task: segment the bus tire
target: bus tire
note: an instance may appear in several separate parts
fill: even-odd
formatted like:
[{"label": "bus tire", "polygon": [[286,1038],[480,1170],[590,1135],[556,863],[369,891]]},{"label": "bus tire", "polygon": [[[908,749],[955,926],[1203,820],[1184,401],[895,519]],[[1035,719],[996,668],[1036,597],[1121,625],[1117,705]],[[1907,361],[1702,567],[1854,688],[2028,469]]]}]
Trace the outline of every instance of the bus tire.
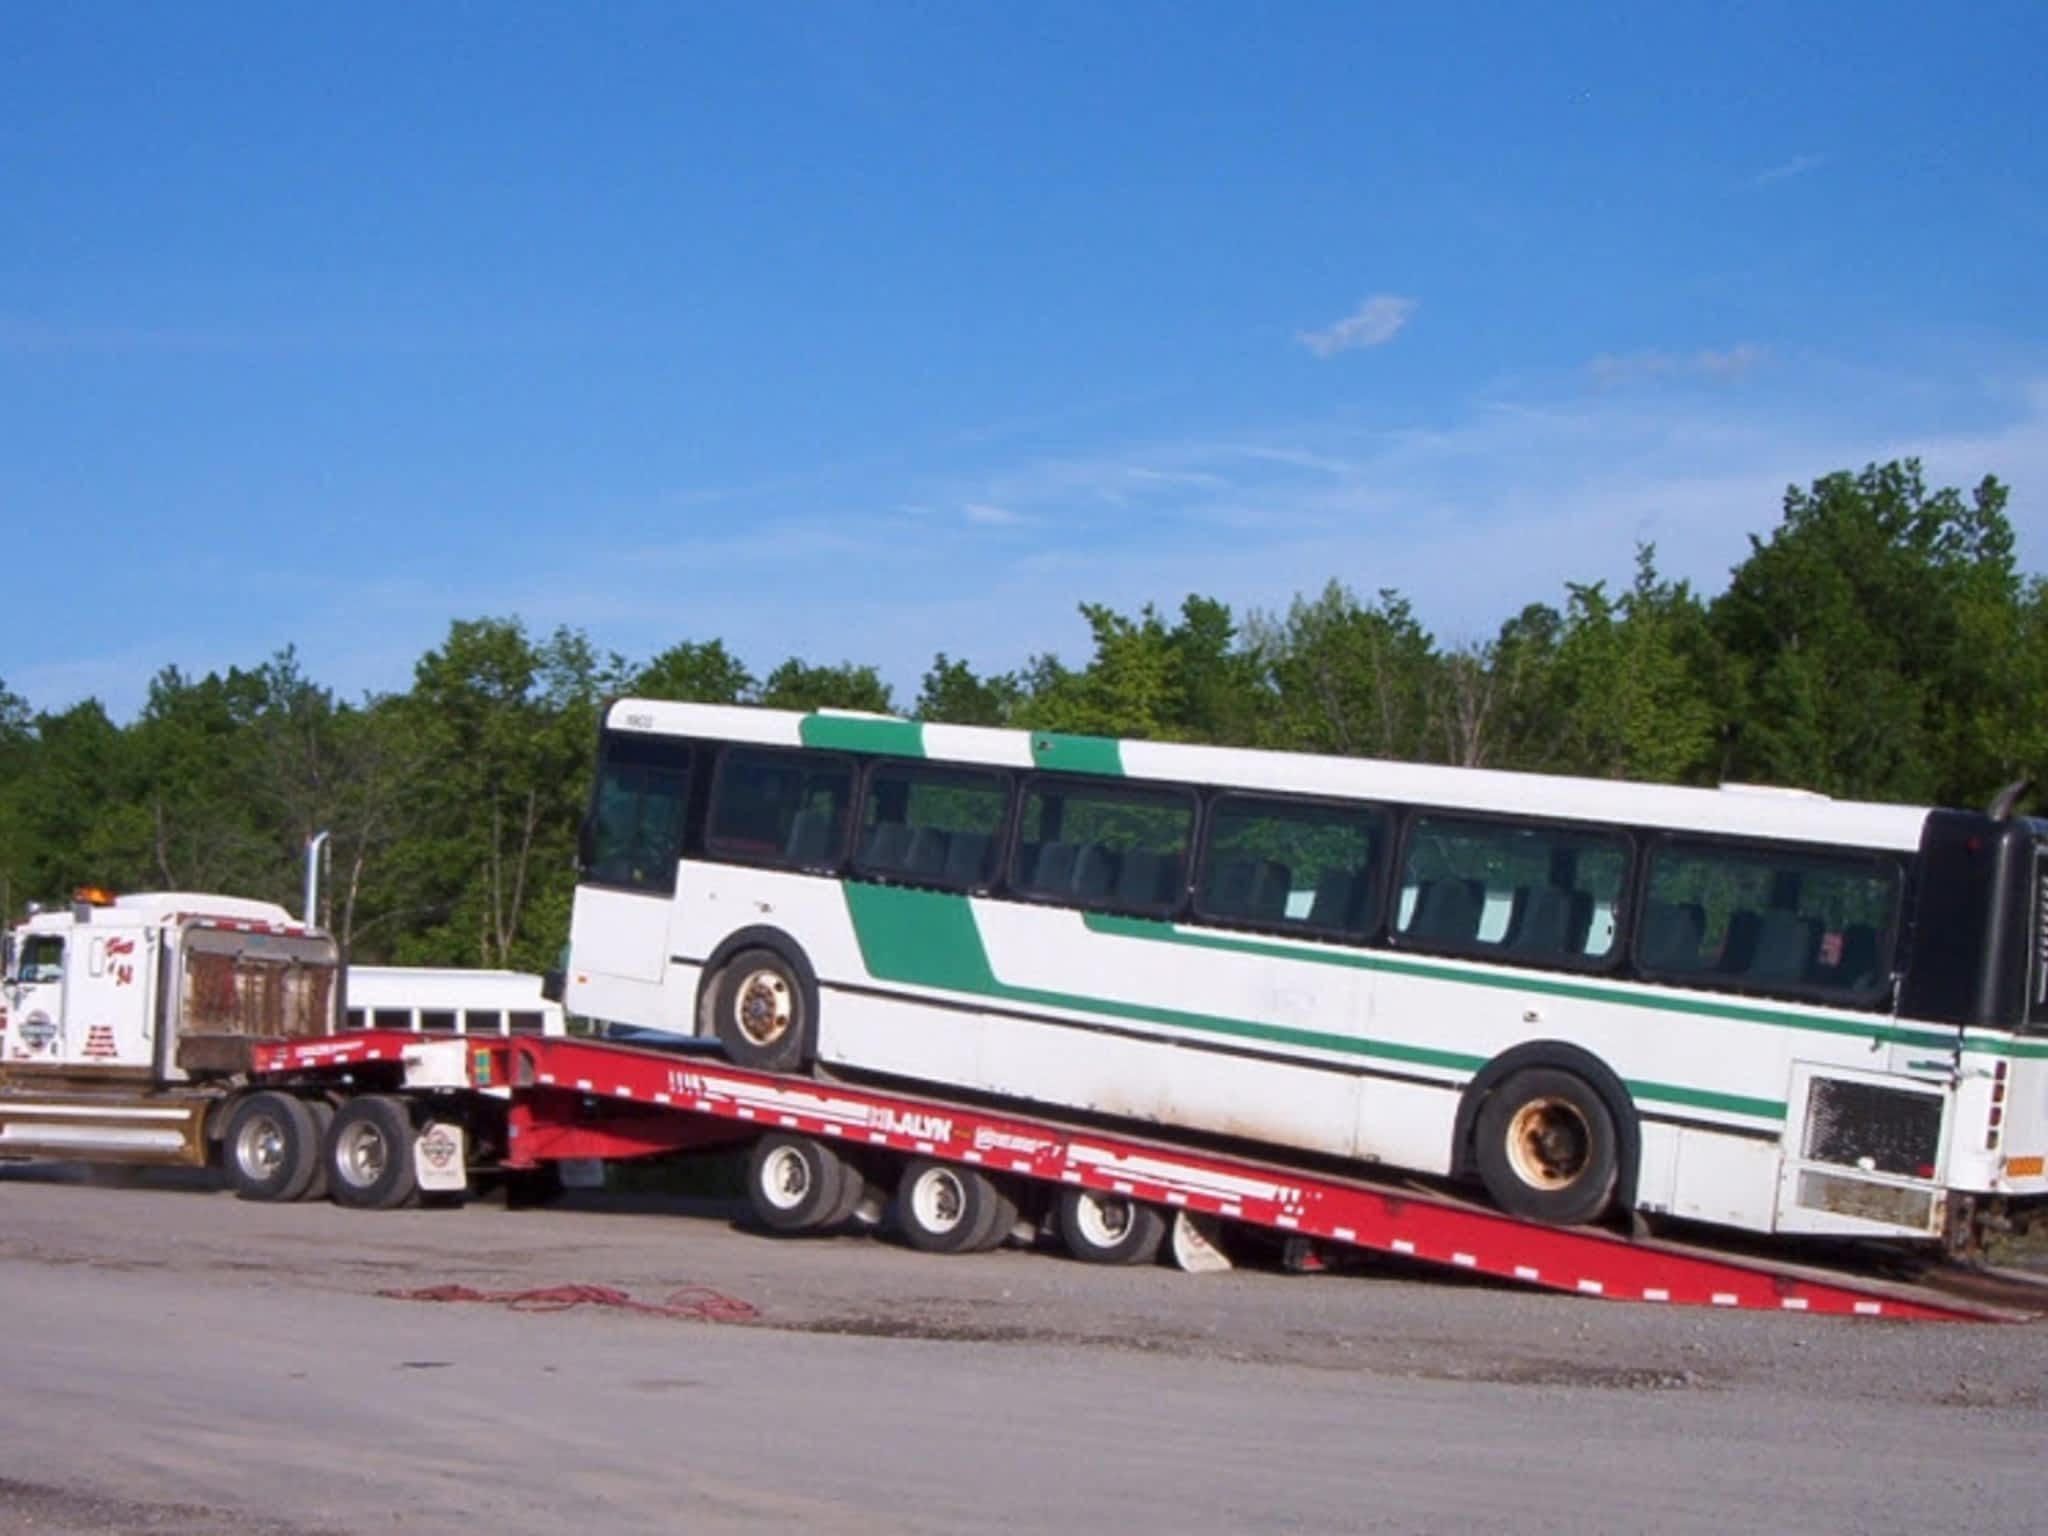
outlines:
[{"label": "bus tire", "polygon": [[990,1246],[990,1235],[1007,1209],[1009,1222],[1015,1221],[1015,1208],[988,1177],[976,1169],[916,1157],[907,1162],[897,1186],[895,1204],[897,1226],[909,1245],[923,1252],[948,1254],[969,1253]]},{"label": "bus tire", "polygon": [[858,1200],[862,1176],[830,1147],[810,1137],[776,1132],[761,1136],[750,1151],[747,1167],[747,1194],[754,1217],[773,1232],[794,1233],[819,1230],[837,1224]]},{"label": "bus tire", "polygon": [[756,948],[737,953],[722,969],[715,989],[713,1033],[729,1059],[742,1067],[773,1072],[795,1071],[804,1066],[808,1049],[808,1021],[805,1016],[805,989],[788,961],[771,950]]},{"label": "bus tire", "polygon": [[1475,1165],[1490,1197],[1507,1214],[1555,1225],[1592,1223],[1607,1213],[1616,1195],[1619,1169],[1618,1140],[1613,1115],[1600,1095],[1580,1077],[1557,1068],[1531,1067],[1515,1072],[1489,1094],[1476,1119]]},{"label": "bus tire", "polygon": [[409,1203],[419,1195],[413,1149],[416,1135],[405,1102],[387,1095],[365,1095],[348,1100],[336,1112],[325,1142],[325,1160],[331,1198],[337,1205],[358,1209],[392,1209]]},{"label": "bus tire", "polygon": [[315,1178],[321,1164],[321,1139],[315,1117],[305,1102],[287,1093],[264,1091],[248,1095],[236,1105],[227,1122],[222,1144],[222,1159],[231,1187],[238,1198],[254,1201],[292,1201],[301,1197]]},{"label": "bus tire", "polygon": [[1079,1261],[1107,1265],[1143,1265],[1155,1260],[1166,1234],[1166,1221],[1157,1208],[1133,1198],[1068,1186],[1061,1191],[1058,1208],[1058,1230],[1069,1253]]}]

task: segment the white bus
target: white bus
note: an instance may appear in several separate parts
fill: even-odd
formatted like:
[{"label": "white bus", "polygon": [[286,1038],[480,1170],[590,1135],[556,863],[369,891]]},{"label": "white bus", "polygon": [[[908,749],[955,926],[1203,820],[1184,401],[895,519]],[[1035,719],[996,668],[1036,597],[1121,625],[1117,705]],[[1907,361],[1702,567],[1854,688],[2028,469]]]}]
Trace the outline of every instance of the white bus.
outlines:
[{"label": "white bus", "polygon": [[2048,823],[1733,786],[1715,790],[932,724],[877,716],[622,700],[608,708],[575,898],[566,1000],[590,1017],[717,1040],[740,1065],[866,1073],[1481,1184],[1499,1206],[1530,1219],[1575,1224],[1633,1209],[1766,1232],[1963,1242],[2048,1203]]},{"label": "white bus", "polygon": [[564,1035],[567,1025],[562,1004],[544,998],[542,976],[505,970],[446,967],[350,966],[345,975],[345,1019],[348,1029],[386,1029],[455,1035]]}]

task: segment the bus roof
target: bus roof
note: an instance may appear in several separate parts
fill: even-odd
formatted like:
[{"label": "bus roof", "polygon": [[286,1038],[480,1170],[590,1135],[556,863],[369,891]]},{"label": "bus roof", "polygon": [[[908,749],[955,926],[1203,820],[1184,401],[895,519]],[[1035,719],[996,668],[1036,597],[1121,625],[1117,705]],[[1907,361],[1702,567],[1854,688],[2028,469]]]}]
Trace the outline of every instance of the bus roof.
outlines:
[{"label": "bus roof", "polygon": [[1050,732],[938,724],[885,716],[829,711],[804,713],[755,707],[625,699],[610,706],[606,725],[616,731],[843,750],[899,757],[1324,796],[1764,839],[1904,850],[1917,849],[1929,807],[1837,800],[1810,791],[1751,785],[1727,785],[1714,789],[1293,752],[1078,736]]}]

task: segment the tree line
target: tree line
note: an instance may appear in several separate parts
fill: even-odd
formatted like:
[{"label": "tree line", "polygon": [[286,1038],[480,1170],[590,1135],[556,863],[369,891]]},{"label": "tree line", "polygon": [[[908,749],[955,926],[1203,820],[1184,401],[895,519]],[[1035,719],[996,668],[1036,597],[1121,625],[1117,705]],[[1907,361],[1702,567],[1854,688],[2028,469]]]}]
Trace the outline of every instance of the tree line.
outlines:
[{"label": "tree line", "polygon": [[1786,493],[1780,518],[1710,599],[1658,572],[1653,548],[1641,547],[1628,585],[1568,584],[1562,604],[1531,602],[1480,643],[1441,644],[1396,591],[1363,596],[1339,580],[1275,613],[1238,613],[1212,596],[1189,596],[1175,613],[1081,605],[1093,648],[1081,666],[1040,655],[1015,672],[982,672],[947,652],[936,656],[913,700],[900,700],[872,665],[786,660],[759,676],[717,639],[681,642],[640,664],[598,648],[577,628],[535,635],[517,618],[460,619],[418,662],[408,690],[346,701],[307,676],[289,649],[254,667],[195,678],[165,667],[133,722],[116,723],[97,700],[41,712],[0,684],[0,901],[11,921],[29,899],[58,900],[79,884],[227,892],[296,903],[306,838],[332,831],[324,917],[355,959],[546,969],[566,942],[577,843],[603,700],[620,694],[801,709],[829,706],[909,713],[933,720],[1685,783],[1770,782],[1859,798],[1977,806],[2048,765],[2048,580],[2018,570],[2003,485],[1931,491],[1910,459],[1831,475]]}]

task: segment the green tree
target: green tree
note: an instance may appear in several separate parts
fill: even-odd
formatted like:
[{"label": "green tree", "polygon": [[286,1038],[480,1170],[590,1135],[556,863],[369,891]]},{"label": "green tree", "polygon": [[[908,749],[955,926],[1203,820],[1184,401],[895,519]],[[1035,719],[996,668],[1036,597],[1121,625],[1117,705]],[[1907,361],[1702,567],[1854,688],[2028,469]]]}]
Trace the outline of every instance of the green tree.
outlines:
[{"label": "green tree", "polygon": [[809,664],[792,657],[775,668],[764,681],[757,702],[770,707],[807,711],[828,708],[861,710],[883,714],[894,713],[891,691],[874,666],[848,662],[834,666]]},{"label": "green tree", "polygon": [[1609,596],[1603,583],[1573,586],[1552,666],[1546,716],[1556,731],[1554,760],[1530,764],[1601,776],[1670,782],[1697,782],[1712,773],[1719,726],[1707,675],[1710,646],[1705,610],[1685,583],[1663,581],[1656,572],[1654,547],[1639,545],[1634,583],[1618,600]]},{"label": "green tree", "polygon": [[1752,551],[1710,610],[1710,624],[1729,662],[1723,777],[1792,783],[1841,795],[1915,801],[1980,798],[2015,765],[1982,758],[1987,736],[2000,757],[2023,741],[2002,726],[1980,731],[1974,717],[2005,712],[2006,659],[2024,628],[2004,487],[1987,477],[1967,499],[1953,488],[1928,493],[1917,460],[1825,476],[1808,490],[1788,489],[1781,523],[1768,540],[1752,539]]},{"label": "green tree", "polygon": [[1373,604],[1364,606],[1348,588],[1333,580],[1314,599],[1296,597],[1283,619],[1254,618],[1250,626],[1250,652],[1265,678],[1269,702],[1258,737],[1265,746],[1348,755],[1419,759],[1430,756],[1431,693],[1439,661],[1432,638],[1415,617],[1407,601],[1391,590],[1382,590]]},{"label": "green tree", "polygon": [[730,653],[720,639],[702,643],[682,642],[659,653],[632,677],[628,690],[635,696],[676,701],[731,704],[745,701],[754,693],[756,681],[741,661]]},{"label": "green tree", "polygon": [[1023,686],[1017,676],[1008,673],[979,677],[965,661],[957,661],[940,651],[923,678],[913,713],[920,719],[941,723],[998,726],[1011,724],[1023,698]]}]

